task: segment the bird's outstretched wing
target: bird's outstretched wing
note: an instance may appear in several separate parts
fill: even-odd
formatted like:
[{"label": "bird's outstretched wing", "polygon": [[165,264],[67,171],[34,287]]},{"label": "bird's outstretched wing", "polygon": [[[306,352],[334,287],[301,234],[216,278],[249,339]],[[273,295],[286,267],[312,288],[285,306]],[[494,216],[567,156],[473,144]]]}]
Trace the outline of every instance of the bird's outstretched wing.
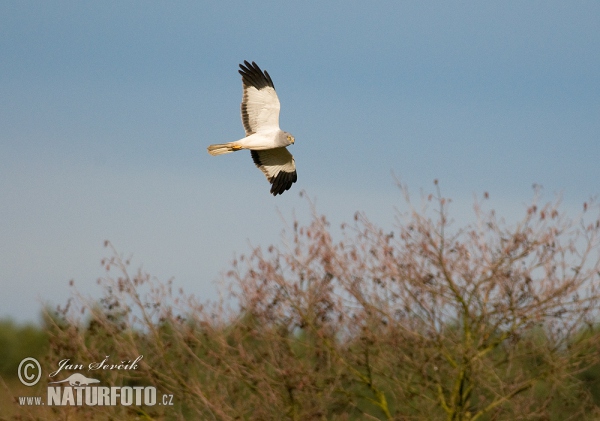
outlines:
[{"label": "bird's outstretched wing", "polygon": [[280,103],[272,81],[267,71],[263,72],[255,62],[244,61],[244,65],[240,64],[240,68],[239,72],[242,76],[243,88],[243,97],[241,107],[241,112],[242,120],[245,130],[247,136],[261,131],[273,129],[279,129],[279,121]]},{"label": "bird's outstretched wing", "polygon": [[251,156],[256,166],[264,173],[271,185],[270,193],[275,196],[282,193],[291,188],[292,184],[297,181],[297,176],[294,159],[291,153],[284,147],[265,150],[251,150]]}]

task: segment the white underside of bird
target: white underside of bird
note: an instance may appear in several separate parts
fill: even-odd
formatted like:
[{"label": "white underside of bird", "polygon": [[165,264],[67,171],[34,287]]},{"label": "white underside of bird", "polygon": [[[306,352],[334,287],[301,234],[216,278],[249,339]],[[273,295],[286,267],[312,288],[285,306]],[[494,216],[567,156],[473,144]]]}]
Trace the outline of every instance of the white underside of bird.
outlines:
[{"label": "white underside of bird", "polygon": [[278,128],[268,131],[262,131],[243,138],[237,141],[220,144],[213,144],[208,147],[208,152],[212,155],[219,155],[232,152],[243,149],[256,150],[264,150],[285,147],[290,144],[283,131]]}]

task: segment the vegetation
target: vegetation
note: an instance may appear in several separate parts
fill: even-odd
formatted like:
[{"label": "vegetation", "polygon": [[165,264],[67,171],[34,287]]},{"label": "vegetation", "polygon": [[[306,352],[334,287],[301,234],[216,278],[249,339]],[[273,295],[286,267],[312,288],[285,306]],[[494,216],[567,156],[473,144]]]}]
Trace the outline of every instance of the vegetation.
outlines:
[{"label": "vegetation", "polygon": [[[107,243],[112,256],[103,261],[108,275],[100,281],[104,293],[100,301],[80,296],[75,289],[69,305],[46,317],[44,330],[50,345],[43,358],[45,366],[53,367],[64,358],[82,362],[102,361],[107,355],[118,361],[144,356],[137,371],[104,371],[95,377],[110,385],[155,385],[162,393],[173,394],[175,406],[69,407],[21,414],[22,419],[85,419],[330,420],[534,420],[598,419],[600,415],[600,333],[597,328],[600,293],[600,221],[597,207],[588,202],[579,217],[570,220],[557,203],[538,205],[536,198],[519,223],[508,224],[476,202],[474,224],[455,229],[448,213],[449,201],[438,192],[425,198],[417,210],[403,187],[410,212],[401,215],[394,231],[384,231],[359,213],[351,224],[343,224],[340,239],[335,240],[326,218],[313,211],[312,223],[302,227],[296,221],[280,245],[254,249],[234,262],[228,275],[231,298],[218,303],[203,303],[181,291],[173,294],[171,282],[162,282],[141,271],[131,273],[128,262]],[[39,383],[40,395],[47,385]]]},{"label": "vegetation", "polygon": [[0,320],[0,375],[4,377],[8,377],[17,375],[15,369],[23,358],[29,357],[40,358],[47,352],[48,344],[48,338],[46,332],[34,324],[18,325],[10,320]]}]

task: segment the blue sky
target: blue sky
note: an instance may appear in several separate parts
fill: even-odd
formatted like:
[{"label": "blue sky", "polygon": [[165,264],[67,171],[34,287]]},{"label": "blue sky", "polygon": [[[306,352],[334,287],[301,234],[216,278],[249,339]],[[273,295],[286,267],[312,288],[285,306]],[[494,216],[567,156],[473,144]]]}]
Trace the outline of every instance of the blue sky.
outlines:
[{"label": "blue sky", "polygon": [[[439,178],[444,195],[454,198],[454,215],[468,223],[472,197],[490,191],[491,205],[510,217],[519,215],[532,195],[532,183],[541,184],[548,199],[561,192],[566,206],[572,210],[600,191],[600,3],[540,1],[473,2],[235,2],[45,2],[9,1],[0,3],[0,284],[0,315],[21,321],[36,320],[43,302],[66,303],[70,278],[84,294],[98,295],[95,280],[104,274],[99,261],[108,254],[102,244],[107,238],[137,266],[207,300],[217,297],[217,283],[235,255],[249,251],[250,246],[279,242],[281,231],[294,214],[307,221],[309,206],[298,194],[303,189],[335,223],[349,221],[358,209],[382,225],[391,226],[395,208],[404,206],[391,174],[400,177],[414,193],[431,190],[433,180]],[[282,104],[281,127],[297,137],[292,151],[298,167],[298,182],[282,196],[269,196],[269,186],[246,152],[211,158],[206,152],[207,145],[244,137],[239,112],[241,81],[236,66],[247,58],[270,72]]]}]

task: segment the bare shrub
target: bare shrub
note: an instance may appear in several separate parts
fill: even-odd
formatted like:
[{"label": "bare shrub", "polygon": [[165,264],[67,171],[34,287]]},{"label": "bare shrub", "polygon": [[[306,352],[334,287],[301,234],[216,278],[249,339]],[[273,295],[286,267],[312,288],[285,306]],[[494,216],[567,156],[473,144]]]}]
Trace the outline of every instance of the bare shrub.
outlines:
[{"label": "bare shrub", "polygon": [[[578,375],[599,362],[599,336],[597,331],[600,269],[600,223],[597,206],[587,203],[584,214],[570,220],[557,202],[538,206],[536,197],[519,223],[507,224],[476,202],[474,223],[463,228],[453,228],[448,211],[450,201],[437,193],[424,198],[422,208],[416,210],[404,188],[410,211],[400,216],[395,231],[384,231],[359,213],[351,224],[343,225],[341,237],[335,241],[326,218],[313,211],[312,223],[304,227],[295,222],[280,246],[258,247],[235,261],[227,275],[234,304],[203,304],[181,292],[173,295],[171,282],[163,283],[140,271],[131,276],[127,261],[112,249],[112,257],[104,261],[108,275],[100,283],[105,293],[100,302],[75,294],[69,306],[47,321],[53,338],[48,361],[64,359],[98,361],[109,355],[116,360],[145,355],[139,371],[102,373],[107,384],[152,384],[175,397],[176,407],[104,407],[102,414],[119,420],[138,414],[167,419],[263,420],[444,419],[451,420],[594,419],[600,412]],[[74,411],[98,418],[100,408],[78,408]]]}]

